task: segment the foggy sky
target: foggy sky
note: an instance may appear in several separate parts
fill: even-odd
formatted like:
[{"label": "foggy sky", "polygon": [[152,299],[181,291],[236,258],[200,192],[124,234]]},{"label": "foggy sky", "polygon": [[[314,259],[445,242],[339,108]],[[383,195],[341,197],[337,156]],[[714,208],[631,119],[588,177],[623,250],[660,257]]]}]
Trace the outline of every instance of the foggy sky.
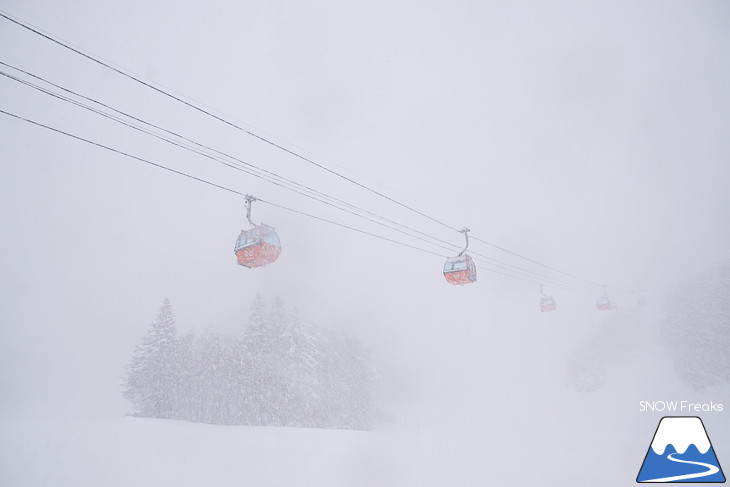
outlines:
[{"label": "foggy sky", "polygon": [[[217,0],[204,6],[190,2],[55,2],[5,0],[2,10],[232,119],[334,169],[456,227],[469,226],[475,236],[582,277],[624,290],[646,288],[657,297],[677,279],[728,260],[730,118],[730,7],[721,1],[573,2],[278,2]],[[0,264],[0,385],[4,408],[97,408],[125,412],[117,387],[130,353],[165,297],[170,297],[181,329],[244,326],[252,296],[281,297],[306,320],[349,327],[423,395],[449,387],[472,392],[494,388],[519,399],[524,387],[549,398],[553,387],[564,387],[562,373],[571,350],[599,325],[594,294],[554,290],[560,309],[550,317],[539,314],[537,286],[481,270],[478,284],[456,288],[443,282],[443,259],[254,203],[254,220],[275,226],[284,249],[277,263],[253,271],[236,266],[232,246],[246,219],[241,198],[2,116],[0,120],[0,226],[4,240]],[[461,236],[141,87],[3,20],[0,24],[1,59],[313,187],[461,246]],[[379,233],[384,230],[248,176],[145,137],[3,78],[0,82],[0,108],[50,124],[283,205]],[[640,376],[628,384],[616,407],[633,408],[639,390],[654,379]],[[530,264],[473,241],[474,250],[519,266]],[[509,364],[509,374],[489,374]],[[617,292],[619,307],[630,298]]]}]

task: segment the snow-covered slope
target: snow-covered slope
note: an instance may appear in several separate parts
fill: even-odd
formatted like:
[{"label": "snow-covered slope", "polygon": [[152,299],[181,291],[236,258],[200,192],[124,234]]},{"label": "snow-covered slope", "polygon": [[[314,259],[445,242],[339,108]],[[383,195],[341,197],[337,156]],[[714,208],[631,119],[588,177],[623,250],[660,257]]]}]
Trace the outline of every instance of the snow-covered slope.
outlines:
[{"label": "snow-covered slope", "polygon": [[65,486],[72,487],[117,487],[260,486],[350,486],[401,485],[403,464],[394,451],[395,444],[388,434],[337,430],[220,426],[126,417],[100,420],[7,420],[0,421],[0,485],[7,487]]}]

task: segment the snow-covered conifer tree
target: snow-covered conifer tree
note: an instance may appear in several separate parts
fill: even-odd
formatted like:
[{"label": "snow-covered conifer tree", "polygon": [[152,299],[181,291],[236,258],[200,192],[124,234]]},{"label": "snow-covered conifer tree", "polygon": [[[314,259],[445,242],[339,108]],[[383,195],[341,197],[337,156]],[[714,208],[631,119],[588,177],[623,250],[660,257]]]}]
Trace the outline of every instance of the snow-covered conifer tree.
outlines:
[{"label": "snow-covered conifer tree", "polygon": [[246,368],[242,373],[247,393],[245,400],[245,407],[250,424],[281,426],[279,411],[282,383],[280,371],[280,323],[272,321],[273,313],[266,313],[266,307],[262,297],[257,295],[252,304],[249,326],[244,339],[244,348],[247,354],[246,361]]},{"label": "snow-covered conifer tree", "polygon": [[178,386],[179,371],[176,358],[176,330],[174,316],[169,299],[165,299],[148,331],[136,348],[129,366],[124,394],[133,404],[136,414],[148,417],[169,418],[175,416],[176,390]]},{"label": "snow-covered conifer tree", "polygon": [[263,299],[258,295],[252,303],[249,326],[243,336],[227,336],[211,330],[202,335],[188,334],[177,338],[174,318],[169,301],[165,300],[155,320],[136,348],[129,367],[124,394],[132,403],[136,414],[149,417],[170,418],[217,424],[245,424],[267,426],[291,426],[371,429],[377,414],[372,396],[374,376],[368,357],[360,343],[340,330],[324,334],[312,325],[304,323],[286,309],[284,302],[277,298],[268,309]]},{"label": "snow-covered conifer tree", "polygon": [[326,411],[328,427],[367,430],[371,429],[379,416],[373,397],[373,385],[375,374],[366,351],[360,342],[337,329],[328,329],[321,347],[321,366],[319,370],[319,383],[322,396],[322,403]]},{"label": "snow-covered conifer tree", "polygon": [[662,336],[672,358],[678,374],[682,380],[696,389],[700,389],[715,385],[730,383],[730,295],[730,263],[686,280],[670,293],[665,305],[665,315],[661,325]]},{"label": "snow-covered conifer tree", "polygon": [[312,326],[302,322],[295,316],[291,316],[286,322],[286,327],[281,336],[281,341],[283,353],[281,357],[282,363],[281,373],[284,384],[281,412],[283,423],[289,426],[304,426],[313,427],[320,426],[323,420],[321,398],[319,391],[318,372],[320,353],[318,347],[318,339]]},{"label": "snow-covered conifer tree", "polygon": [[205,390],[203,375],[203,367],[199,345],[199,341],[194,334],[189,333],[179,337],[177,341],[177,372],[178,378],[175,395],[177,399],[176,404],[177,419],[199,422],[205,422],[204,412]]}]

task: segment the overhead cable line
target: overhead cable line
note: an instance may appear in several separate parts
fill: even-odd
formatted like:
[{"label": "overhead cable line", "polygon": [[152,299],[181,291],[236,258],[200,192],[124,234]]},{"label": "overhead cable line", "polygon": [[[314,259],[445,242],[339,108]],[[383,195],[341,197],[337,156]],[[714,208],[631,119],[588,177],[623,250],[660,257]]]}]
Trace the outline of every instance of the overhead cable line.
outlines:
[{"label": "overhead cable line", "polygon": [[[14,118],[92,145],[133,159],[182,176],[237,195],[247,197],[247,194],[236,190],[207,180],[172,168],[129,153],[70,133],[66,131],[52,127],[46,124],[29,119],[13,113],[0,109],[0,113]],[[282,209],[364,234],[410,248],[441,257],[445,257],[443,255],[402,242],[344,224],[294,209],[265,200],[257,197],[257,201]]]},{"label": "overhead cable line", "polygon": [[[236,169],[264,180],[282,188],[288,189],[309,198],[323,203],[345,212],[382,226],[386,228],[400,232],[407,236],[421,240],[428,244],[435,245],[443,249],[451,251],[455,245],[424,233],[414,229],[415,232],[421,233],[432,239],[440,241],[452,246],[452,248],[436,243],[427,240],[423,238],[367,217],[350,210],[338,206],[282,184],[243,168],[236,166],[193,148],[188,147],[145,129],[138,127],[118,118],[77,101],[50,91],[21,79],[0,71],[0,74],[35,89],[41,91],[54,97],[86,109],[129,127],[170,143],[181,148],[188,150],[205,157],[214,160],[234,169]],[[108,149],[108,147],[95,143],[94,144]],[[80,140],[88,141],[86,139],[80,138]]]},{"label": "overhead cable line", "polygon": [[[477,268],[490,272],[506,276],[536,285],[540,285],[543,284],[543,281],[531,279],[510,274],[485,267],[481,265],[476,265]],[[586,288],[575,288],[567,287],[557,284],[550,284],[549,286],[550,288],[559,289],[572,292],[581,292],[592,293],[595,292]]]},{"label": "overhead cable line", "polygon": [[[6,66],[33,78],[48,84],[65,92],[86,100],[126,117],[176,137],[197,146],[235,161],[245,166],[256,170],[311,192],[318,195],[345,205],[357,210],[368,213],[375,217],[384,218],[354,205],[316,190],[308,186],[292,180],[221,151],[212,148],[183,135],[142,119],[104,103],[59,85],[39,76],[0,60],[0,65]],[[139,131],[139,127],[134,127],[111,116],[68,98],[64,97],[38,86],[5,73],[0,72],[7,77],[62,100],[69,102],[103,116],[124,124]],[[168,139],[163,139],[157,134],[145,130],[148,135],[151,135],[183,148],[190,150],[189,147],[185,147]],[[406,227],[398,222],[389,221],[393,223]],[[199,151],[194,152],[203,155]],[[217,159],[217,162],[223,162]]]},{"label": "overhead cable line", "polygon": [[[237,169],[276,185],[362,218],[390,229],[398,231],[410,237],[416,238],[451,252],[459,247],[447,241],[412,228],[337,199],[333,199],[346,205],[374,216],[409,229],[433,240],[448,245],[448,247],[437,243],[431,242],[410,233],[381,223],[330,203],[279,183],[245,169],[232,165],[228,162],[177,142],[143,128],[131,124],[114,116],[19,78],[1,71],[0,74],[25,85],[61,100],[91,111],[126,126],[157,138],[176,146],[216,161],[234,169]],[[571,289],[583,287],[576,284],[532,271],[512,264],[506,263],[477,252],[471,252],[476,259],[494,267],[554,285],[567,286]],[[111,107],[95,100],[62,87],[40,77],[1,61],[0,64],[10,67],[65,91],[103,106],[109,109],[150,126],[179,137],[217,153],[226,154],[198,143],[185,137]],[[256,168],[258,167],[241,160],[247,166]],[[280,178],[293,184],[299,184],[285,178]],[[269,171],[261,170],[274,176],[279,176]],[[311,190],[325,197],[329,195]],[[232,158],[241,161],[231,156],[227,156]],[[306,186],[302,187],[310,189]]]},{"label": "overhead cable line", "polygon": [[[260,140],[304,161],[309,163],[379,196],[389,201],[454,231],[460,232],[461,230],[412,207],[321,164],[280,144],[269,139],[196,105],[183,98],[140,78],[123,69],[112,65],[91,54],[74,47],[67,43],[24,22],[5,13],[0,12],[1,17],[58,45],[140,84],[221,122]],[[477,237],[471,237],[475,240],[545,268],[572,278],[580,280],[593,286],[602,286],[601,284],[579,277],[507,249]]]},{"label": "overhead cable line", "polygon": [[72,138],[116,153],[154,166],[198,181],[241,196],[247,196],[243,193],[226,187],[180,171],[131,154],[79,136],[70,133],[30,119],[21,116],[4,110],[0,109],[0,113],[46,129]]},{"label": "overhead cable line", "polygon": [[[423,236],[457,248],[458,246],[396,221],[369,211],[347,202],[257,166],[233,156],[209,147],[194,140],[171,131],[119,110],[89,97],[80,94],[49,81],[43,78],[1,61],[0,65],[6,66],[49,84],[66,92],[87,100],[141,123],[177,137],[195,145],[233,160],[250,168],[322,197],[355,210],[372,216],[419,234]],[[174,145],[246,173],[258,177],[278,186],[291,190],[297,193],[375,223],[400,232],[412,237],[419,238],[411,234],[373,220],[354,212],[342,208],[336,205],[283,184],[273,181],[267,177],[232,164],[217,157],[170,139],[166,137],[135,125],[119,118],[85,104],[4,72],[0,71],[1,75],[56,98],[93,112],[126,126]]]},{"label": "overhead cable line", "polygon": [[[164,170],[246,198],[246,193],[215,183],[205,179],[132,154],[91,140],[31,119],[0,109],[0,113],[5,115],[48,130],[106,150]],[[447,256],[435,252],[364,230],[324,218],[263,199],[256,198],[262,203],[297,214],[321,221],[386,241],[443,258]],[[490,272],[539,285],[540,280],[529,279],[490,268],[478,267]],[[559,285],[550,285],[552,287],[570,290]]]},{"label": "overhead cable line", "polygon": [[510,254],[514,255],[523,259],[551,270],[559,273],[599,287],[603,287],[604,285],[593,282],[563,271],[527,257],[479,238],[472,236],[472,239],[483,243],[497,249]]},{"label": "overhead cable line", "polygon": [[456,228],[392,198],[355,180],[325,166],[288,148],[209,111],[194,104],[182,98],[136,76],[122,69],[116,67],[92,55],[75,48],[70,45],[23,22],[0,11],[0,16],[14,23],[67,49],[115,72],[185,105],[193,109],[260,140],[302,160],[303,160],[364,189],[450,229],[460,231]]},{"label": "overhead cable line", "polygon": [[[412,234],[376,221],[299,191],[242,168],[233,166],[229,163],[211,155],[182,144],[138,126],[134,126],[119,118],[19,78],[1,71],[0,74],[32,88],[61,100],[86,109],[129,127],[205,157],[260,178],[278,186],[288,189],[351,214],[400,232],[410,237],[419,239],[429,244],[434,245],[451,252],[458,246],[434,236],[347,203],[280,176],[270,171],[262,170],[263,172],[309,190],[355,209],[408,229],[433,240],[448,245],[448,247],[429,241]],[[218,153],[238,161],[250,167],[260,169],[256,166],[204,145],[181,135],[158,126],[102,103],[92,98],[80,94],[49,81],[43,78],[1,61],[0,64],[9,67],[64,91],[89,101],[132,119],[183,139],[213,152]],[[472,252],[475,258],[491,266],[554,285],[567,286],[571,288],[581,288],[582,286],[539,273],[492,258],[483,254]]]}]

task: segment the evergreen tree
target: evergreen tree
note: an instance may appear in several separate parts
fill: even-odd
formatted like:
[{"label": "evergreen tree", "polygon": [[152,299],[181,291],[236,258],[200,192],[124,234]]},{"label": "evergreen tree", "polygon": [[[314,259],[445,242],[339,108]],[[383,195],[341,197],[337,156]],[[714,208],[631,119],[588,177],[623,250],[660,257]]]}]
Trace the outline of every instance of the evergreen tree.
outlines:
[{"label": "evergreen tree", "polygon": [[678,374],[683,381],[696,389],[700,389],[715,385],[730,383],[730,304],[730,263],[686,280],[678,286],[669,294],[665,307],[665,316],[662,322],[662,334]]},{"label": "evergreen tree", "polygon": [[281,406],[281,401],[283,385],[281,375],[281,365],[280,322],[273,320],[279,318],[283,310],[280,306],[275,313],[271,312],[267,313],[263,299],[258,294],[251,306],[251,313],[249,326],[244,339],[244,348],[246,352],[246,368],[242,373],[247,394],[245,407],[250,424],[281,426],[279,410]]},{"label": "evergreen tree", "polygon": [[244,424],[268,426],[292,426],[370,429],[377,415],[371,391],[375,377],[366,353],[359,342],[340,331],[331,330],[324,334],[315,327],[302,322],[277,298],[268,309],[263,299],[258,295],[252,303],[249,326],[242,337],[225,336],[211,330],[200,336],[189,334],[177,338],[174,318],[169,300],[165,300],[155,320],[136,348],[129,366],[124,394],[132,403],[136,414],[145,417],[171,418],[218,424]]},{"label": "evergreen tree", "polygon": [[360,342],[336,329],[329,329],[324,337],[322,347],[322,365],[319,376],[323,405],[326,409],[326,424],[330,427],[365,430],[371,429],[377,420],[378,414],[372,395],[375,373],[371,367],[368,355]]},{"label": "evergreen tree", "polygon": [[593,392],[602,388],[607,384],[609,370],[613,367],[627,364],[641,356],[644,349],[642,341],[642,330],[646,319],[643,307],[622,307],[622,309],[603,315],[599,325],[585,330],[568,357],[566,372],[566,382],[568,387],[580,392]]},{"label": "evergreen tree", "polygon": [[193,334],[189,333],[178,338],[177,345],[178,363],[178,372],[179,380],[176,388],[177,406],[177,414],[176,418],[196,422],[206,422],[204,411],[206,387],[204,382],[203,371],[204,366],[199,348],[199,341]]},{"label": "evergreen tree", "polygon": [[134,405],[136,414],[149,417],[169,418],[175,416],[176,391],[178,387],[179,369],[176,363],[176,330],[173,312],[169,299],[165,299],[148,331],[136,348],[129,367],[124,394]]},{"label": "evergreen tree", "polygon": [[281,337],[283,353],[281,358],[284,383],[281,414],[283,424],[290,426],[319,426],[321,422],[321,397],[319,392],[318,373],[320,354],[314,328],[310,325],[303,323],[295,316],[290,316],[286,322],[286,326]]},{"label": "evergreen tree", "polygon": [[193,391],[200,399],[201,417],[203,422],[218,424],[236,424],[239,398],[237,391],[236,376],[233,355],[234,346],[231,340],[224,336],[209,331],[197,341],[197,371],[196,378],[197,386]]}]

